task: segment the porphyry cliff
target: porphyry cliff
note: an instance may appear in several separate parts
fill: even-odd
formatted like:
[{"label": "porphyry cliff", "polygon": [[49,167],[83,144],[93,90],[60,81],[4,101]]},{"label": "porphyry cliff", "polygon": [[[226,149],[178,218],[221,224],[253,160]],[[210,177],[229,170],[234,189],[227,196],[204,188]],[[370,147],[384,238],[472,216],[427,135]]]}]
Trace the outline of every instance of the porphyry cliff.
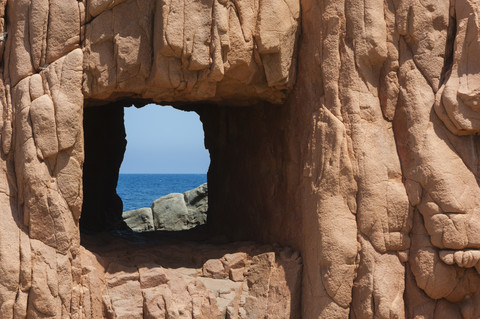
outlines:
[{"label": "porphyry cliff", "polygon": [[[212,318],[228,308],[218,305],[228,299],[236,311],[230,312],[232,318],[251,318],[245,313],[247,304],[268,300],[273,310],[255,313],[273,318],[476,318],[480,316],[480,6],[476,0],[0,0],[0,318],[165,317],[175,292],[166,283],[168,278],[183,278],[182,298],[169,315],[180,318]],[[79,219],[104,221],[110,214],[104,210],[92,218],[88,208],[90,191],[101,184],[104,207],[118,207],[114,188],[124,150],[123,107],[153,102],[199,113],[205,129],[205,144],[212,159],[208,175],[210,234],[226,234],[231,239],[288,246],[301,255],[274,246],[262,250],[235,246],[244,251],[243,262],[268,272],[273,284],[247,280],[251,270],[233,271],[246,290],[228,290],[229,297],[211,296],[222,289],[209,289],[204,283],[218,270],[227,281],[228,257],[243,251],[220,250],[209,263],[200,257],[186,271],[172,272],[167,261],[149,259],[161,244],[143,252],[136,261],[109,253],[110,248],[87,250],[80,245]],[[133,287],[134,314],[123,311],[133,304],[116,303],[124,287]],[[268,299],[272,284],[280,294]],[[301,273],[301,285],[290,274]],[[220,283],[237,288],[236,280]],[[92,286],[104,289],[91,294]]]}]

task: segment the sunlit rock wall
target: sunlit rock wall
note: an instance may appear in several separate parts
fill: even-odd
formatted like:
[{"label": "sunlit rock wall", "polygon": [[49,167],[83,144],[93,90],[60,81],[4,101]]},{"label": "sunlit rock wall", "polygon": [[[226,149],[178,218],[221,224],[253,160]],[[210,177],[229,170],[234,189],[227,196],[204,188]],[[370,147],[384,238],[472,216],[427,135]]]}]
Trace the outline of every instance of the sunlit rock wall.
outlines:
[{"label": "sunlit rock wall", "polygon": [[[2,216],[0,236],[0,318],[79,318],[89,300],[88,272],[95,267],[88,258],[80,259],[78,223],[81,214],[83,149],[82,112],[84,104],[92,107],[125,99],[144,102],[170,103],[198,112],[204,124],[206,144],[213,160],[209,171],[210,227],[237,239],[248,239],[291,246],[302,253],[302,318],[476,318],[480,316],[480,237],[479,136],[480,124],[479,5],[474,1],[367,0],[235,1],[158,1],[150,0],[100,1],[52,0],[0,0],[1,108],[0,204]],[[86,317],[110,312],[102,308]],[[108,301],[98,303],[108,309]]]},{"label": "sunlit rock wall", "polygon": [[9,1],[4,12],[5,0],[1,5],[2,18],[5,12],[6,26],[2,23],[2,166],[6,168],[2,184],[13,202],[8,206],[4,200],[1,210],[6,222],[2,224],[1,257],[0,262],[2,270],[0,300],[2,318],[68,317],[81,311],[81,265],[78,257],[79,245],[78,221],[81,212],[82,198],[82,172],[83,154],[82,115],[83,98],[81,86],[83,53],[80,47],[81,2],[63,1]]},{"label": "sunlit rock wall", "polygon": [[281,1],[277,0],[244,0],[240,1],[216,0],[166,0],[116,1],[87,1],[84,49],[84,87],[85,98],[94,102],[112,100],[122,97],[150,99],[163,103],[185,101],[210,101],[223,102],[230,100],[237,104],[247,104],[257,100],[281,103],[293,86],[295,75],[295,41],[299,33],[298,25],[300,8],[298,0]]},{"label": "sunlit rock wall", "polygon": [[299,47],[297,78],[294,90],[282,106],[260,104],[243,109],[203,108],[201,114],[212,159],[209,175],[210,215],[214,228],[225,229],[236,238],[256,238],[267,241],[277,241],[298,247],[303,253],[304,277],[302,299],[303,318],[476,318],[480,315],[479,278],[479,173],[478,128],[479,96],[478,66],[479,20],[477,3],[472,1],[313,1],[303,0],[302,5],[302,32]]}]

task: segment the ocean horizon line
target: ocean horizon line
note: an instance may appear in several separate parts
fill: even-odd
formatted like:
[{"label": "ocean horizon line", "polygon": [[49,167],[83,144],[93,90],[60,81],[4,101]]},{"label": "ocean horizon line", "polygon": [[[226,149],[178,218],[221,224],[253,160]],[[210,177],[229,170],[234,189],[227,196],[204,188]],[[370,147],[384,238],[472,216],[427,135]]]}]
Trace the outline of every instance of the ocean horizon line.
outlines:
[{"label": "ocean horizon line", "polygon": [[119,173],[119,175],[207,175],[207,173]]},{"label": "ocean horizon line", "polygon": [[143,207],[150,207],[155,200],[171,193],[182,193],[194,189],[207,182],[207,174],[200,173],[196,174],[180,173],[181,174],[169,173],[164,174],[160,173],[146,173],[142,174],[137,173],[123,174],[119,174],[117,186],[117,193],[122,199],[124,211],[132,210]]}]

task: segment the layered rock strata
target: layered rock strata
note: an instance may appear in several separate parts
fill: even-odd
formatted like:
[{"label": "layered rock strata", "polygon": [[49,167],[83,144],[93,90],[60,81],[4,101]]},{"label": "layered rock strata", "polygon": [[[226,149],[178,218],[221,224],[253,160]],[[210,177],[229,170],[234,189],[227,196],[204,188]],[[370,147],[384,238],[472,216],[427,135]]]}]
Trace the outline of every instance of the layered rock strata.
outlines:
[{"label": "layered rock strata", "polygon": [[[94,106],[106,110],[110,104],[173,103],[177,107],[198,112],[205,127],[205,143],[212,157],[209,172],[209,228],[232,238],[289,245],[302,254],[302,287],[289,286],[291,296],[301,289],[301,310],[276,303],[289,316],[307,318],[474,318],[480,317],[479,234],[479,83],[478,75],[479,3],[469,0],[434,1],[430,0],[287,0],[218,0],[214,1],[108,0],[0,0],[0,100],[1,104],[0,201],[2,220],[0,235],[0,318],[67,318],[116,316],[116,299],[122,297],[123,284],[135,287],[132,297],[137,303],[129,308],[148,313],[144,291],[155,279],[142,288],[142,273],[132,264],[109,270],[80,246],[78,226],[82,211],[82,179],[84,155],[83,110]],[[219,302],[198,284],[198,269],[186,280],[193,285],[186,300],[197,296],[209,306],[191,316],[209,316]],[[106,289],[93,297],[88,277]],[[101,183],[112,186],[116,172],[112,170]],[[151,313],[161,313],[169,289],[165,289],[162,304]],[[259,291],[266,292],[267,283],[259,282]],[[223,265],[221,255],[212,264]]]}]

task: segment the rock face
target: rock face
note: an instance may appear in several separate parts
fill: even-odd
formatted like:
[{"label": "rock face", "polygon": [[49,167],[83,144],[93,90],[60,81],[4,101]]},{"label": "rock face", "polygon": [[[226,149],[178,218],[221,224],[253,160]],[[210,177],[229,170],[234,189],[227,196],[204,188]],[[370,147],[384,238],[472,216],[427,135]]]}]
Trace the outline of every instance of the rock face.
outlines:
[{"label": "rock face", "polygon": [[153,230],[176,231],[187,230],[206,223],[207,219],[208,203],[208,189],[206,183],[194,189],[188,191],[183,194],[177,193],[173,193],[162,197],[154,201],[151,206],[130,211],[124,212],[122,216],[128,227],[135,231],[149,231]]},{"label": "rock face", "polygon": [[[84,47],[84,77],[83,88],[85,99],[102,104],[109,100],[118,100],[119,96],[150,99],[160,102],[197,101],[218,101],[233,100],[247,104],[254,100],[267,100],[271,102],[281,102],[293,86],[295,69],[294,51],[300,13],[299,2],[295,0],[241,1],[152,0],[128,1],[87,1]],[[124,21],[136,21],[126,25]]]},{"label": "rock face", "polygon": [[[119,242],[118,238],[104,237],[102,248],[97,245],[89,246],[87,237],[86,247],[91,250],[81,249],[83,264],[82,280],[86,303],[82,311],[83,316],[89,318],[199,318],[212,319],[235,318],[241,319],[262,318],[298,318],[300,303],[301,259],[298,253],[292,250],[266,246],[262,247],[245,242],[232,245],[211,245],[188,243],[180,245],[173,243],[143,246],[140,250],[137,243]],[[185,263],[185,256],[190,256],[189,261]]]},{"label": "rock face", "polygon": [[[275,263],[271,254],[246,254],[261,265],[249,287],[255,298],[247,308],[248,299],[232,315],[251,317],[247,311],[269,305],[259,316],[282,313],[285,318],[478,318],[480,314],[480,188],[479,155],[480,130],[479,3],[472,0],[241,0],[10,0],[0,0],[0,138],[0,206],[3,220],[0,229],[0,318],[77,318],[163,316],[177,292],[161,278],[184,278],[178,293],[186,298],[174,298],[179,309],[190,303],[186,318],[211,318],[223,313],[226,301],[215,285],[225,286],[225,295],[235,295],[243,274],[232,267],[228,282],[209,281],[226,279],[221,267],[228,258],[224,253],[194,266],[195,274],[170,271],[147,252],[138,263],[118,261],[101,249],[90,253],[80,246],[79,220],[109,220],[121,215],[89,216],[92,198],[102,207],[115,199],[114,186],[121,155],[123,118],[107,111],[113,106],[171,103],[178,108],[198,112],[204,125],[205,143],[210,153],[208,226],[213,234],[223,234],[232,239],[281,244],[302,253],[302,284],[270,289],[263,272]],[[81,122],[93,108],[105,113],[97,132]],[[107,144],[105,135],[115,139],[116,151],[106,157],[101,146],[89,156],[92,141]],[[287,306],[288,296],[301,296],[301,308]],[[140,270],[148,261],[154,263],[152,279]],[[100,169],[101,174],[89,173],[89,157]],[[105,185],[101,196],[88,195],[97,185]],[[277,282],[291,281],[286,272],[279,271]],[[175,267],[182,270],[189,259],[184,254]],[[265,304],[272,291],[283,292]],[[87,249],[95,251],[101,240]],[[115,253],[127,252],[118,246]]]}]

